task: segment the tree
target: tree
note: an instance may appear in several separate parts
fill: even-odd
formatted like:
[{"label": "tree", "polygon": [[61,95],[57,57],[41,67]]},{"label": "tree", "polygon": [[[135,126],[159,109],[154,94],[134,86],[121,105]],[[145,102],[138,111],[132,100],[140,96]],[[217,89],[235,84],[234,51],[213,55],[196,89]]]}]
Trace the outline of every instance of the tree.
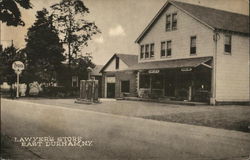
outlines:
[{"label": "tree", "polygon": [[25,9],[29,9],[32,8],[30,1],[31,0],[0,0],[0,19],[2,22],[7,24],[7,26],[16,26],[20,25],[23,26],[26,24],[22,21],[21,17],[21,13],[18,7],[18,5]]},{"label": "tree", "polygon": [[25,65],[26,58],[25,54],[21,51],[23,50],[19,50],[12,45],[12,46],[6,48],[2,51],[0,53],[0,85],[3,82],[8,82],[10,84],[14,83],[16,80],[16,74],[15,74],[13,69],[12,68],[12,63],[15,61],[22,61]]},{"label": "tree", "polygon": [[68,53],[66,54],[68,61],[70,67],[70,65],[72,61],[72,59],[77,58],[82,48],[83,47],[88,45],[88,40],[90,40],[92,36],[100,32],[94,22],[90,22],[84,19],[85,15],[89,13],[89,9],[84,5],[83,1],[79,0],[62,0],[61,2],[51,6],[51,7],[53,11],[53,16],[54,24],[55,22],[57,28],[63,37],[63,41],[68,47]]},{"label": "tree", "polygon": [[28,29],[27,38],[25,39],[27,43],[26,45],[25,52],[27,54],[28,70],[28,71],[34,75],[31,79],[44,82],[50,82],[55,78],[58,67],[62,64],[60,63],[66,59],[63,55],[64,50],[63,47],[62,43],[60,41],[57,30],[55,28],[52,23],[51,17],[49,15],[47,10],[43,8],[43,10],[37,12],[36,19],[36,20],[32,26]]}]

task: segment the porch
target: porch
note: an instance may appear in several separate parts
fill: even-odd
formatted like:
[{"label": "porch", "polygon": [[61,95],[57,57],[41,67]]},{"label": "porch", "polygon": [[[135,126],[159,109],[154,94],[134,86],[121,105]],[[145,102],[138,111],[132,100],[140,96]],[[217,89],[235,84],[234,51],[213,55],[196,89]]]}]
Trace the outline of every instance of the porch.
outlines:
[{"label": "porch", "polygon": [[171,101],[194,102],[204,102],[209,103],[211,95],[212,73],[212,66],[211,68],[212,58],[210,57],[202,57],[200,58],[192,58],[186,59],[151,62],[144,63],[141,65],[139,64],[137,76],[138,80],[138,84],[137,89],[138,93],[138,97],[144,99],[157,99],[161,101]]}]

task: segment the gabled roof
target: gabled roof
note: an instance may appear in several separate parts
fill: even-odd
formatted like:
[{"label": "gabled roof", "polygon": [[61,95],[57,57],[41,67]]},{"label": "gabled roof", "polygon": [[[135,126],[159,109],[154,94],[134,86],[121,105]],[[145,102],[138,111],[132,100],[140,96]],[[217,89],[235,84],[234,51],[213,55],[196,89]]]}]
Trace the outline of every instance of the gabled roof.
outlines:
[{"label": "gabled roof", "polygon": [[117,53],[113,55],[108,62],[104,65],[100,71],[101,72],[103,72],[110,63],[117,57],[121,59],[124,63],[128,65],[128,67],[129,67],[133,65],[138,63],[138,57],[137,55],[125,54],[119,54]]},{"label": "gabled roof", "polygon": [[197,5],[169,0],[171,1],[167,1],[164,5],[148,25],[145,29],[136,40],[137,44],[151,28],[159,18],[164,12],[167,7],[172,4],[172,5],[181,10],[201,23],[214,30],[230,31],[232,32],[241,33],[249,35],[249,16],[235,13],[216,9],[201,6]]},{"label": "gabled roof", "polygon": [[103,65],[96,65],[92,70],[90,74],[93,76],[101,76],[101,73],[100,72],[103,67]]},{"label": "gabled roof", "polygon": [[202,64],[207,62],[213,58],[211,57],[197,57],[195,58],[191,58],[181,59],[171,60],[157,61],[149,62],[139,63],[134,65],[128,68],[130,69],[127,70],[140,70],[157,69],[171,69],[175,68],[192,67],[196,67]]}]

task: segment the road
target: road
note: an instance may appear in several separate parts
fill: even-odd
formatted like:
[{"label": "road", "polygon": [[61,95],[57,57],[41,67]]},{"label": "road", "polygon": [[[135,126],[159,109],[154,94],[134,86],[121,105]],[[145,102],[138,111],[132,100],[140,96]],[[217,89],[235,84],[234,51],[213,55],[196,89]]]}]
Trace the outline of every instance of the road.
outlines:
[{"label": "road", "polygon": [[[90,146],[77,147],[67,146],[59,146],[55,147],[47,146],[29,146],[25,148],[31,151],[38,158],[49,159],[95,159],[108,160],[115,159],[145,159],[184,160],[192,159],[196,160],[227,159],[236,159],[249,156],[250,147],[250,135],[247,133],[197,126],[149,120],[139,118],[122,116],[79,109],[74,109],[56,106],[37,104],[15,100],[2,99],[1,106],[2,133],[14,138],[27,137],[65,137],[71,137],[76,136],[92,142]],[[31,157],[24,157],[26,159]]]}]

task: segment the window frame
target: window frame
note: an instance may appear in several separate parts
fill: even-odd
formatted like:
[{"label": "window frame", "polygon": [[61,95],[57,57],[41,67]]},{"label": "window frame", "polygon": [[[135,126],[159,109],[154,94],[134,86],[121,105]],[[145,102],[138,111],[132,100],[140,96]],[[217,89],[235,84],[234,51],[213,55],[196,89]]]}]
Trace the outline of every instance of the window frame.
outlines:
[{"label": "window frame", "polygon": [[[161,58],[166,57],[166,41],[163,41],[161,42],[160,56]],[[161,54],[164,52],[164,55]],[[164,44],[164,47],[163,47],[163,44]],[[163,48],[165,48],[163,49]]]},{"label": "window frame", "polygon": [[[232,53],[232,35],[228,34],[225,34],[224,37],[224,54],[229,55],[233,54]],[[226,45],[227,45],[231,48],[228,48],[231,50],[227,51],[226,50]],[[227,38],[226,40],[227,37],[231,38],[229,40],[229,44],[226,44],[227,42]]]},{"label": "window frame", "polygon": [[[171,31],[172,25],[172,18],[171,14],[167,14],[166,17],[166,21],[165,30],[167,31]],[[169,17],[169,22],[168,20]]]},{"label": "window frame", "polygon": [[116,57],[115,65],[115,69],[117,69],[118,71],[119,67],[119,57]]},{"label": "window frame", "polygon": [[[171,22],[172,22],[171,29],[173,30],[177,30],[177,23],[178,25],[177,20],[178,22],[177,17],[177,13],[175,12],[176,13],[172,13]],[[174,14],[176,17],[175,22],[174,19]],[[174,25],[174,21],[176,25],[175,24],[175,28],[172,26],[174,26],[173,23]]]},{"label": "window frame", "polygon": [[[191,36],[190,39],[190,55],[197,55],[197,36],[195,35],[196,36]],[[193,46],[193,42],[192,44],[193,41],[191,40],[195,39],[195,44],[194,42],[195,46],[194,48]]]},{"label": "window frame", "polygon": [[[130,93],[130,80],[121,80],[120,83],[121,84],[120,87],[121,91],[120,89],[121,93]],[[122,89],[124,89],[123,86],[123,82],[128,82],[128,86],[125,86],[125,91]],[[129,90],[126,90],[127,89]]]},{"label": "window frame", "polygon": [[150,50],[149,46],[150,48],[149,44],[145,44],[145,59],[149,59],[150,58],[149,51]]},{"label": "window frame", "polygon": [[[168,40],[167,42],[166,40],[166,51],[165,54],[166,52],[166,57],[171,57],[172,55],[172,40]],[[169,48],[169,43],[170,45],[170,49]],[[170,51],[170,55],[169,56],[169,51]]]},{"label": "window frame", "polygon": [[[154,52],[155,44],[153,43],[150,44],[150,48],[149,55],[150,53],[149,57],[151,58],[154,58],[155,54],[154,56]],[[153,48],[153,49],[152,50],[152,48]]]},{"label": "window frame", "polygon": [[144,59],[145,54],[144,50],[145,52],[145,45],[140,45],[140,59]]}]

